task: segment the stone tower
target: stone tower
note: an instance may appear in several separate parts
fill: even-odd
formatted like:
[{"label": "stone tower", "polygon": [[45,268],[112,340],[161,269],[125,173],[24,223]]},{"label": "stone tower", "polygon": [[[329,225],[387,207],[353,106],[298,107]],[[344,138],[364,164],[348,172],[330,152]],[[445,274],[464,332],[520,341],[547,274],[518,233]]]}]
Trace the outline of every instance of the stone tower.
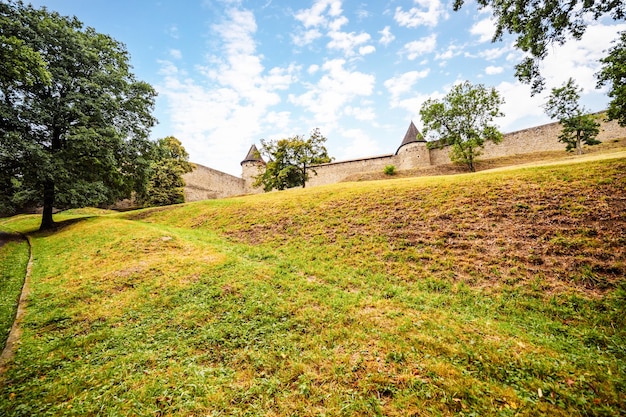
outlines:
[{"label": "stone tower", "polygon": [[256,176],[263,172],[266,164],[256,146],[253,144],[250,148],[245,158],[241,163],[242,169],[242,178],[244,181],[244,193],[257,193],[263,191],[262,187],[254,188],[253,185]]},{"label": "stone tower", "polygon": [[398,163],[398,169],[403,170],[431,165],[429,149],[427,147],[427,143],[412,121],[401,144],[396,152]]}]

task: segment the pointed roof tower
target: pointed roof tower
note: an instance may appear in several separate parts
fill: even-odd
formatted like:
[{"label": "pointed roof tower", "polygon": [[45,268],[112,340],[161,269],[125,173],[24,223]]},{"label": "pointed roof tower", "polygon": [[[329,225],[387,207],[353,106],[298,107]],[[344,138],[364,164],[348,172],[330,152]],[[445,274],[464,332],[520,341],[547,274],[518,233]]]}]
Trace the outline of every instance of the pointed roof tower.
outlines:
[{"label": "pointed roof tower", "polygon": [[404,146],[410,143],[422,142],[426,142],[423,137],[423,136],[416,127],[412,120],[402,142],[398,149],[397,154],[400,149]]},{"label": "pointed roof tower", "polygon": [[265,164],[265,162],[262,157],[260,153],[254,144],[250,147],[250,148],[246,156],[242,162],[241,161],[241,165],[242,165],[247,162],[260,162],[264,164]]}]

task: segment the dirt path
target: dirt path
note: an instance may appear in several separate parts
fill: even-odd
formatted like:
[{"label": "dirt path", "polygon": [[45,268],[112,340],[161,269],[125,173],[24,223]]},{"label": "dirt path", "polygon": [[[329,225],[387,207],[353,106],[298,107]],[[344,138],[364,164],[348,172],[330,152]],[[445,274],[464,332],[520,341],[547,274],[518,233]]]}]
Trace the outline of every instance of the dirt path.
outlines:
[{"label": "dirt path", "polygon": [[0,248],[9,241],[22,240],[27,240],[29,247],[29,260],[27,265],[25,278],[18,304],[16,316],[6,342],[6,346],[0,355],[0,376],[3,375],[8,365],[14,356],[22,332],[21,325],[22,318],[24,314],[26,306],[26,302],[29,292],[29,284],[32,267],[32,248],[29,241],[26,237],[17,235],[12,235],[4,233],[0,233]]}]

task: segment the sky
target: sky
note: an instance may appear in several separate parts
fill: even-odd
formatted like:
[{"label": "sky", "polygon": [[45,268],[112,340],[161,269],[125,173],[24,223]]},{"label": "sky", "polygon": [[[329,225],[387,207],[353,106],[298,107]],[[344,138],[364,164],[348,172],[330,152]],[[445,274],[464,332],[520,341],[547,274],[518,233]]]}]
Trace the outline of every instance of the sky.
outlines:
[{"label": "sky", "polygon": [[172,135],[180,140],[194,162],[240,177],[241,163],[252,144],[300,135],[307,137],[317,127],[327,139],[326,148],[336,161],[395,153],[411,121],[421,130],[419,110],[425,99],[442,99],[454,84],[465,81],[496,88],[505,99],[504,116],[496,121],[501,131],[506,133],[550,122],[542,108],[551,87],[560,87],[571,76],[583,90],[581,102],[590,112],[607,108],[606,90],[597,90],[594,75],[601,68],[598,61],[621,31],[626,30],[626,22],[607,19],[590,22],[583,39],[552,47],[542,65],[547,90],[532,98],[529,87],[516,81],[513,68],[524,56],[514,48],[514,38],[506,35],[502,41],[491,43],[495,26],[489,11],[481,10],[470,0],[458,13],[452,10],[453,1],[435,0],[32,0],[31,4],[80,19],[83,23],[125,44],[137,79],[150,83],[158,93],[154,114],[160,122],[151,131],[152,140]]}]

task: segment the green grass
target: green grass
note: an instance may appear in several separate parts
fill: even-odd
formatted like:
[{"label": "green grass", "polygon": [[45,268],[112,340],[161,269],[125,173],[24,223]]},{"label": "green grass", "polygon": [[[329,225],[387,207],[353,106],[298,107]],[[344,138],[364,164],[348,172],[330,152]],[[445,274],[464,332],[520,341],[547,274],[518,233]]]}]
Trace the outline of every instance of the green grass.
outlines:
[{"label": "green grass", "polygon": [[54,233],[35,233],[37,219],[27,217],[5,220],[6,225],[30,233],[34,256],[32,288],[20,347],[0,389],[0,415],[292,416],[423,415],[623,415],[626,411],[626,284],[624,278],[626,270],[626,159],[445,177],[344,184],[109,215],[95,215],[66,222]]},{"label": "green grass", "polygon": [[19,236],[3,230],[0,224],[0,231],[5,233],[4,238],[8,242],[0,247],[0,350],[4,348],[6,340],[13,324],[17,309],[17,305],[21,292],[24,281],[29,255],[29,249],[27,241]]}]

